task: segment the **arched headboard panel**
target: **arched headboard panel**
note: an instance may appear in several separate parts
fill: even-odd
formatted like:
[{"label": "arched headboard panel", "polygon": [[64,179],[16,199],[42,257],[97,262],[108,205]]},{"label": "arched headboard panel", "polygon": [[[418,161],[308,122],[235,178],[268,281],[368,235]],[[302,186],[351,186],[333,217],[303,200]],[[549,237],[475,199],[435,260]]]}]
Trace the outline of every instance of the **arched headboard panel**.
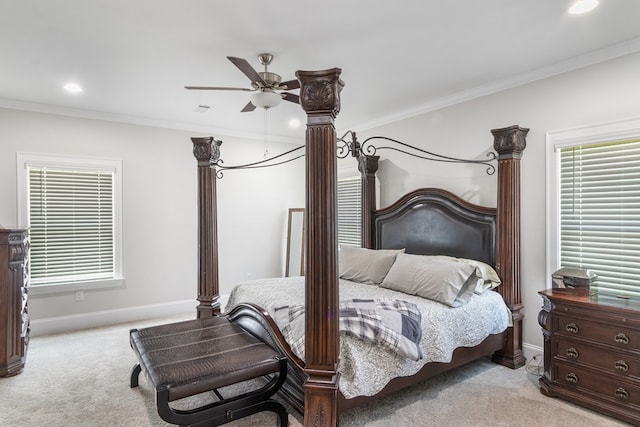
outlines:
[{"label": "arched headboard panel", "polygon": [[405,248],[407,253],[426,255],[445,255],[473,259],[495,266],[496,228],[496,209],[478,206],[465,201],[451,193],[441,189],[425,188],[408,194],[389,207],[377,211],[373,213],[374,236],[374,248],[379,249],[396,249]]}]

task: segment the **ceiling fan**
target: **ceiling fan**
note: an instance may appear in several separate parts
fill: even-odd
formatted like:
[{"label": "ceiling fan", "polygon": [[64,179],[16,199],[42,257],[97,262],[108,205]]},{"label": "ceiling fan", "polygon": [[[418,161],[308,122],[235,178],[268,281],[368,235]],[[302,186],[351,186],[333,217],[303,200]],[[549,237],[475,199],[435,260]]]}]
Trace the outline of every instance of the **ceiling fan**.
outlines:
[{"label": "ceiling fan", "polygon": [[219,87],[201,86],[185,86],[185,89],[192,90],[232,90],[256,92],[251,97],[251,101],[240,111],[247,112],[254,111],[256,107],[267,109],[274,107],[280,104],[283,99],[287,101],[299,104],[299,96],[288,92],[283,91],[301,88],[298,80],[291,80],[283,82],[280,75],[270,72],[266,69],[273,59],[273,55],[268,53],[262,53],[257,56],[259,61],[264,67],[264,72],[257,72],[245,59],[229,56],[226,57],[250,79],[252,88]]}]

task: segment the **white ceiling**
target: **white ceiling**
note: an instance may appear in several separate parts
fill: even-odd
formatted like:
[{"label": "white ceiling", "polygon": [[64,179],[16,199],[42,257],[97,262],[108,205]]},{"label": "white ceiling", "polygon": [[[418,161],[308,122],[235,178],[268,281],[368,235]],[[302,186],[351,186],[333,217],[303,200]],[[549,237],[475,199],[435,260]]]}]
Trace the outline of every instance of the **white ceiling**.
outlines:
[{"label": "white ceiling", "polygon": [[[247,113],[239,112],[249,100],[250,92],[197,92],[184,90],[185,85],[249,87],[249,80],[225,56],[243,57],[260,72],[257,54],[270,51],[275,57],[268,70],[280,74],[283,80],[293,80],[295,71],[341,68],[345,86],[336,125],[340,129],[362,129],[633,52],[640,51],[640,0],[601,0],[599,8],[583,16],[573,16],[565,13],[573,0],[402,0],[394,2],[342,0],[307,1],[301,0],[262,1],[254,0],[0,0],[0,106],[184,129],[203,134],[262,138],[265,117],[262,109]],[[288,128],[289,119],[307,120],[299,105],[285,102],[267,113],[269,137],[286,141],[301,140],[304,130]],[[69,95],[61,87],[72,80],[83,86],[83,94]],[[212,106],[206,113],[193,111],[200,104]]]}]

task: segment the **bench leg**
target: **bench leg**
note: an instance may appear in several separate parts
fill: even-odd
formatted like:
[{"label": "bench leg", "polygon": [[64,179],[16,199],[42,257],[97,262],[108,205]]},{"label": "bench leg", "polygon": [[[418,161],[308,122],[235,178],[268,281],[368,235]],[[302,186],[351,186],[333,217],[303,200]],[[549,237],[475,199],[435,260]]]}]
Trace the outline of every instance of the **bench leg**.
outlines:
[{"label": "bench leg", "polygon": [[286,378],[287,368],[287,359],[283,357],[280,361],[280,372],[275,376],[262,388],[230,398],[189,410],[180,410],[172,408],[169,403],[168,392],[165,386],[156,387],[156,408],[161,418],[168,423],[193,427],[218,426],[263,411],[275,412],[279,417],[281,427],[288,427],[288,414],[284,406],[270,397],[279,390]]},{"label": "bench leg", "polygon": [[288,427],[289,423],[288,422],[288,413],[285,407],[277,401],[269,399],[265,402],[265,406],[264,410],[273,412],[277,414],[280,420],[280,427]]},{"label": "bench leg", "polygon": [[279,417],[279,427],[289,427],[288,413],[285,407],[280,403],[274,400],[270,399],[238,410],[231,411],[229,410],[223,415],[210,418],[201,422],[189,425],[188,427],[206,427],[217,426],[265,411],[273,412]]},{"label": "bench leg", "polygon": [[132,370],[130,378],[130,388],[134,388],[138,386],[139,384],[139,375],[141,371],[141,367],[140,364],[135,364]]}]

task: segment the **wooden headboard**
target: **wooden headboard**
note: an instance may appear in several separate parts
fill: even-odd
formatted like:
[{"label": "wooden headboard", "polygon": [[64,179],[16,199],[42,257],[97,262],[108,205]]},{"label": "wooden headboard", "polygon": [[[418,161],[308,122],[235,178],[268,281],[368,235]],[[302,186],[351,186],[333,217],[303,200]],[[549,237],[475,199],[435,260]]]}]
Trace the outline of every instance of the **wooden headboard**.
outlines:
[{"label": "wooden headboard", "polygon": [[445,255],[478,260],[495,267],[496,227],[496,209],[478,206],[470,203],[445,190],[433,188],[426,188],[411,192],[390,206],[373,213],[374,249],[405,249],[407,253],[425,255]]}]

